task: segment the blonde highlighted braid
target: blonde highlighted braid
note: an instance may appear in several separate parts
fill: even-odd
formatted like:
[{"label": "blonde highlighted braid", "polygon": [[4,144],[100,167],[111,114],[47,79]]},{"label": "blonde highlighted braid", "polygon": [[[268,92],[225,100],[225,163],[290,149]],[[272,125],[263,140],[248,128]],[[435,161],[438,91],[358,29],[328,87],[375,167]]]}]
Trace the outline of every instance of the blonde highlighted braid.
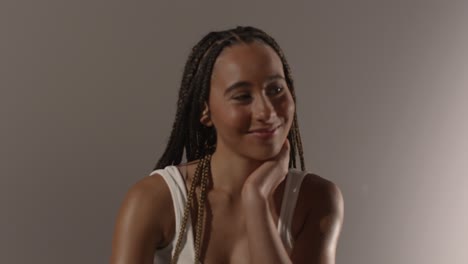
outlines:
[{"label": "blonde highlighted braid", "polygon": [[199,259],[201,254],[201,244],[203,232],[204,212],[207,190],[207,186],[209,177],[210,169],[211,154],[208,154],[201,159],[198,163],[192,180],[185,207],[181,225],[175,248],[174,254],[171,260],[171,264],[176,264],[182,247],[182,243],[185,233],[187,229],[187,223],[189,218],[191,206],[194,201],[196,194],[196,190],[197,185],[200,185],[200,196],[198,204],[197,217],[197,223],[195,231],[195,258],[194,263],[200,263]]}]

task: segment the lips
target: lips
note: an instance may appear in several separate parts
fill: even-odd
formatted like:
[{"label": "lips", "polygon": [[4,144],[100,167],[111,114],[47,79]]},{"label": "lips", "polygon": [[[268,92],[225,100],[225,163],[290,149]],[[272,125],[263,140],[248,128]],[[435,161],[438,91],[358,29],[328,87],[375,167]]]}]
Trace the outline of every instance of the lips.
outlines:
[{"label": "lips", "polygon": [[274,127],[270,127],[260,128],[249,131],[249,133],[273,133],[279,126],[280,125]]},{"label": "lips", "polygon": [[274,131],[276,129],[274,128],[270,128],[266,129],[259,129],[250,131],[250,133],[270,133]]}]

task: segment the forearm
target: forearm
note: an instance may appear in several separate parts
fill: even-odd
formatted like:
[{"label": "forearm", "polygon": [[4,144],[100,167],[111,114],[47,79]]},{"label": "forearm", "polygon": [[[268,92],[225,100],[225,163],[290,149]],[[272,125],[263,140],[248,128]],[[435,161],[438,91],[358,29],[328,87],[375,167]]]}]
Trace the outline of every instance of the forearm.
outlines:
[{"label": "forearm", "polygon": [[247,191],[243,193],[243,205],[246,218],[246,224],[249,246],[249,250],[251,263],[292,263],[277,231],[277,229],[272,216],[270,207],[267,199],[262,198],[261,195],[253,191]]}]

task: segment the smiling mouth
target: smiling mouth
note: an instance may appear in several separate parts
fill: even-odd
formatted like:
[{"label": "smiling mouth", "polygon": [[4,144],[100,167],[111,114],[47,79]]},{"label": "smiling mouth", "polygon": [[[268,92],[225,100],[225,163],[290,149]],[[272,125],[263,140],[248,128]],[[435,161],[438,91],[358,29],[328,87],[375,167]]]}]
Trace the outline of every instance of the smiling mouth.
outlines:
[{"label": "smiling mouth", "polygon": [[269,130],[267,130],[253,131],[248,133],[258,138],[263,139],[268,139],[274,137],[277,133],[279,127],[281,127],[281,124],[273,129]]},{"label": "smiling mouth", "polygon": [[265,129],[259,129],[252,131],[247,132],[249,133],[272,133],[276,131],[281,125],[279,125],[273,128]]}]

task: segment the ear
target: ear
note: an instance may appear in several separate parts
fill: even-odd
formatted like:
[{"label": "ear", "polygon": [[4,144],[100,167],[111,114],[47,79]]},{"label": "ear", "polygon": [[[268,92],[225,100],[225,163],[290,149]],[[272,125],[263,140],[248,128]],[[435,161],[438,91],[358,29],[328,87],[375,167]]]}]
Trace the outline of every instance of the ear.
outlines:
[{"label": "ear", "polygon": [[204,125],[208,127],[214,126],[211,120],[210,114],[210,110],[208,105],[205,101],[204,106],[204,108],[201,115],[200,122]]}]

